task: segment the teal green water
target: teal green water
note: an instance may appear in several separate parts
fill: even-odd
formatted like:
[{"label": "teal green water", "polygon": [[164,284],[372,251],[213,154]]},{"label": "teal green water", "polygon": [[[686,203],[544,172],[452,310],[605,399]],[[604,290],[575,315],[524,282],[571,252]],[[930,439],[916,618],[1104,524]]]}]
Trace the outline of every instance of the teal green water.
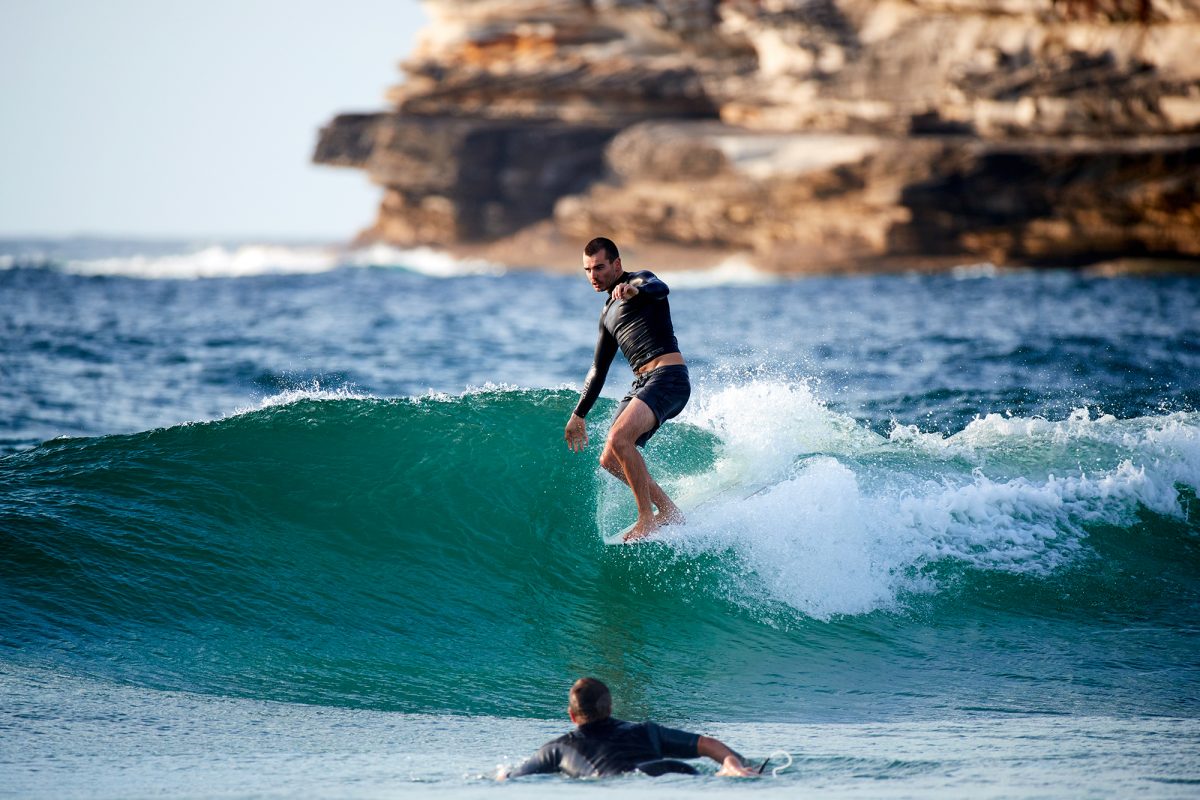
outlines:
[{"label": "teal green water", "polygon": [[[606,548],[600,538],[632,513],[625,489],[597,470],[594,451],[576,457],[557,442],[575,393],[549,390],[495,390],[409,400],[303,399],[225,418],[135,434],[55,441],[1,460],[3,645],[17,663],[49,665],[134,685],[233,696],[407,712],[556,717],[570,676],[588,671],[610,681],[630,712],[728,720],[907,718],[971,711],[1186,715],[1195,711],[1196,608],[1200,557],[1193,469],[1199,428],[1190,412],[1121,421],[1082,414],[1060,423],[992,417],[948,438],[899,429],[883,437],[824,407],[802,388],[755,382],[713,396],[662,434],[651,460],[666,485],[683,498],[716,495],[659,543]],[[788,408],[791,417],[766,440],[727,408]]]},{"label": "teal green water", "polygon": [[[604,792],[625,799],[749,793],[759,797],[1193,797],[1200,782],[1200,381],[1200,282],[1185,277],[1100,280],[1076,272],[961,269],[952,274],[777,280],[751,275],[658,272],[670,286],[674,323],[695,383],[692,401],[645,449],[652,471],[687,510],[688,522],[641,546],[605,547],[601,538],[632,521],[630,493],[596,465],[604,430],[629,373],[618,363],[590,420],[591,449],[570,454],[561,433],[592,351],[600,299],[577,276],[497,272],[416,253],[346,253],[83,241],[0,243],[0,794],[24,797],[564,797]],[[713,733],[755,759],[787,750],[795,768],[754,785],[699,778],[569,784],[554,778],[497,787],[488,778],[566,728],[566,687],[582,673],[610,683],[618,714]]]}]

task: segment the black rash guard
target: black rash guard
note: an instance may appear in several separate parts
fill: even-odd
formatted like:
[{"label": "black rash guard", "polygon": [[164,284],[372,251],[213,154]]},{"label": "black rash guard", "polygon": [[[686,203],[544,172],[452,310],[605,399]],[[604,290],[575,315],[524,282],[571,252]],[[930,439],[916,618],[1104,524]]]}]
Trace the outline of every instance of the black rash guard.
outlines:
[{"label": "black rash guard", "polygon": [[599,395],[619,346],[634,372],[656,358],[665,354],[680,352],[673,328],[667,296],[669,292],[668,286],[649,271],[623,272],[612,289],[624,282],[639,288],[638,295],[626,301],[614,300],[611,292],[600,316],[599,335],[592,365],[585,381],[581,398],[573,412],[580,417],[586,417]]},{"label": "black rash guard", "polygon": [[572,777],[605,777],[635,770],[641,765],[664,758],[698,758],[699,735],[664,727],[651,722],[633,723],[610,718],[581,725],[574,730],[542,746],[537,753],[510,773],[509,777],[562,771]]}]

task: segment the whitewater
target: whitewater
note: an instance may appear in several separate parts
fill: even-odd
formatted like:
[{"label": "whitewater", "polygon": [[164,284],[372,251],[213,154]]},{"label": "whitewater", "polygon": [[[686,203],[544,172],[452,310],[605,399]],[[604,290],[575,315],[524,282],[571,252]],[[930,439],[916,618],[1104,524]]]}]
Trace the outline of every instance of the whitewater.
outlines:
[{"label": "whitewater", "polygon": [[632,497],[596,464],[603,431],[630,376],[618,362],[589,421],[593,444],[577,456],[560,439],[590,357],[600,300],[569,265],[519,272],[424,251],[275,244],[86,242],[0,242],[0,775],[13,797],[559,795],[598,789],[549,777],[498,787],[489,778],[566,729],[565,690],[584,673],[613,687],[617,714],[715,734],[756,760],[785,750],[793,765],[752,785],[702,777],[622,778],[603,784],[619,796],[766,795],[856,797],[1193,796],[1200,781],[1197,636],[1200,605],[1200,284],[1185,278],[1096,278],[1073,272],[966,267],[950,274],[791,279],[754,274],[734,262],[702,274],[647,263],[670,283],[676,330],[696,384],[692,402],[645,450],[652,473],[688,510],[687,522],[640,546],[606,547],[601,538],[632,521]]}]

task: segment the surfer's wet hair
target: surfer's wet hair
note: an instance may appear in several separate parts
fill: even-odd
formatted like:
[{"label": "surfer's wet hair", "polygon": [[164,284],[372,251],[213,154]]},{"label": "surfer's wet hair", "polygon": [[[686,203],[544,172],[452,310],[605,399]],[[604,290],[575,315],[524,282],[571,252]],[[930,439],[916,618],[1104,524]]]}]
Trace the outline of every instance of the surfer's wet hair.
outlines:
[{"label": "surfer's wet hair", "polygon": [[606,259],[610,264],[620,257],[617,247],[613,241],[604,237],[597,237],[588,242],[584,249],[584,255],[589,256],[593,256],[602,250],[605,252]]},{"label": "surfer's wet hair", "polygon": [[570,691],[569,709],[576,720],[581,723],[598,721],[608,718],[611,714],[612,703],[610,691],[604,683],[597,679],[589,677],[585,677],[576,681]]}]

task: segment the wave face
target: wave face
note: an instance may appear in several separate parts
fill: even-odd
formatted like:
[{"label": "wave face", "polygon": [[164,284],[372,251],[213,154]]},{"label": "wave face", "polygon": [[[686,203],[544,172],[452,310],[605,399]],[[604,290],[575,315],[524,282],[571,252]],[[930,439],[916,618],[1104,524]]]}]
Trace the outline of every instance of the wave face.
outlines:
[{"label": "wave face", "polygon": [[581,671],[607,678],[633,712],[685,707],[695,717],[778,718],[799,712],[836,719],[870,706],[875,716],[949,707],[1183,713],[1197,675],[1191,633],[1200,590],[1200,414],[1180,412],[1122,420],[1081,410],[1062,420],[987,415],[948,436],[897,425],[885,436],[823,405],[803,384],[750,380],[705,395],[659,434],[647,454],[653,472],[690,510],[688,522],[646,546],[605,547],[600,537],[630,521],[628,491],[596,468],[605,400],[592,417],[593,444],[582,457],[561,447],[561,425],[577,397],[572,391],[499,389],[407,399],[290,396],[224,419],[125,435],[56,440],[0,460],[0,639],[12,658],[146,686],[319,704],[425,712],[558,716],[561,685]]}]

